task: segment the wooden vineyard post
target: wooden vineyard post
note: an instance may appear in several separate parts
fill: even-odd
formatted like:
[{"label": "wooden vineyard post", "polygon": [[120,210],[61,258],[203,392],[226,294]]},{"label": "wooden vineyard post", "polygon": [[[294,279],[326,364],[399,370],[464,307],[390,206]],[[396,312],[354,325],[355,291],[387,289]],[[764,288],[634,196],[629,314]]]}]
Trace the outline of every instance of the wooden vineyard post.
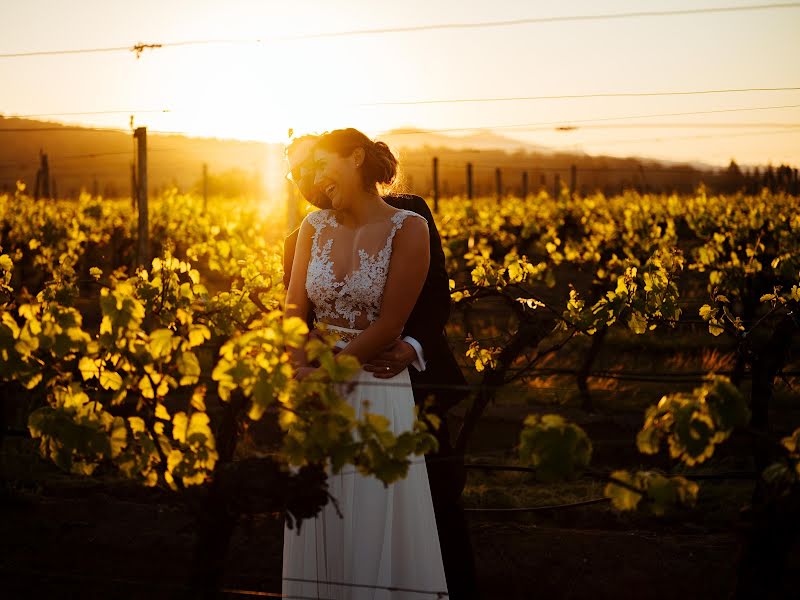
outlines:
[{"label": "wooden vineyard post", "polygon": [[573,199],[575,194],[577,179],[577,168],[575,164],[572,164],[570,168],[570,199]]},{"label": "wooden vineyard post", "polygon": [[137,203],[138,192],[136,176],[136,170],[134,162],[130,162],[131,186],[131,195],[132,209],[134,213],[136,211],[138,202]]},{"label": "wooden vineyard post", "polygon": [[433,190],[434,210],[438,215],[439,209],[439,184],[438,161],[438,157],[433,157],[432,165],[433,171]]},{"label": "wooden vineyard post", "polygon": [[527,198],[528,194],[528,172],[523,170],[522,174],[521,195],[523,199]]},{"label": "wooden vineyard post", "polygon": [[138,245],[137,260],[139,265],[145,267],[149,266],[149,256],[150,252],[149,239],[148,204],[147,181],[147,156],[146,127],[135,128],[134,137],[137,143],[137,156],[138,172],[137,181],[138,185],[137,194],[138,218]]},{"label": "wooden vineyard post", "polygon": [[503,196],[502,179],[502,175],[501,170],[499,167],[495,169],[495,176],[496,198],[499,204]]},{"label": "wooden vineyard post", "polygon": [[555,199],[559,199],[560,197],[561,186],[560,175],[559,173],[554,173],[554,185],[553,190],[554,188],[553,197]]},{"label": "wooden vineyard post", "polygon": [[40,153],[41,166],[43,190],[42,191],[44,197],[51,200],[50,180],[49,161],[47,153]]},{"label": "wooden vineyard post", "polygon": [[472,200],[473,196],[473,167],[472,163],[467,163],[466,168],[466,175],[467,195],[468,199]]},{"label": "wooden vineyard post", "polygon": [[37,201],[41,195],[49,200],[51,198],[50,189],[50,179],[48,155],[40,150],[40,165],[36,175],[35,198]]}]

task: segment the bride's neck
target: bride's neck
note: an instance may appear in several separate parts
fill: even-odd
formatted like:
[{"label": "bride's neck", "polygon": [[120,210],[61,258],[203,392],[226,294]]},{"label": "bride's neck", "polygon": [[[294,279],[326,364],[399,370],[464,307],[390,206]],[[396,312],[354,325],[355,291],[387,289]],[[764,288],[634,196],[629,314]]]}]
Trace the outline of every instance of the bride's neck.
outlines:
[{"label": "bride's neck", "polygon": [[386,204],[381,197],[376,191],[360,191],[354,200],[347,208],[337,211],[343,225],[355,228],[374,221],[378,219],[383,215]]}]

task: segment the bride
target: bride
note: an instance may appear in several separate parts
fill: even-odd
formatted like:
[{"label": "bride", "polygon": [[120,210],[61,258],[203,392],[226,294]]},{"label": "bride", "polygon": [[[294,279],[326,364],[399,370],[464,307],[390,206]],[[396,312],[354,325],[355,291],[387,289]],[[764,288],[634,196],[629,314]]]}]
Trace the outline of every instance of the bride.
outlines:
[{"label": "bride", "polygon": [[[356,356],[363,366],[399,337],[423,287],[431,257],[427,221],[415,212],[390,207],[378,194],[377,184],[391,184],[397,172],[397,161],[385,143],[373,141],[356,129],[342,129],[325,134],[316,143],[313,158],[316,185],[330,200],[331,208],[309,213],[300,227],[286,298],[286,318],[297,316],[305,320],[312,309],[316,319],[339,337],[340,352]],[[447,590],[425,461],[412,461],[406,478],[386,487],[378,479],[361,475],[350,468],[329,477],[329,492],[339,503],[341,518],[330,502],[315,519],[304,522],[300,531],[284,529],[282,594],[292,597],[387,600],[434,598]],[[360,418],[364,411],[363,401],[369,400],[369,411],[387,417],[395,434],[412,429],[414,420],[414,402],[408,368],[387,380],[361,368],[345,396]],[[301,349],[291,356],[301,378],[313,370]],[[402,588],[407,591],[390,591],[386,588]]]}]

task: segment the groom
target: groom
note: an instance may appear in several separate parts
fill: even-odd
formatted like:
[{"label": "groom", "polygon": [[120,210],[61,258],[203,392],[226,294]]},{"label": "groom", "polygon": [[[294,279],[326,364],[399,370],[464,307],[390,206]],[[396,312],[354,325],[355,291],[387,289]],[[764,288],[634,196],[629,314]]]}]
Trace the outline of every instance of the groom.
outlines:
[{"label": "groom", "polygon": [[[393,194],[383,198],[392,207],[414,211],[427,219],[430,235],[430,266],[423,288],[403,330],[403,337],[362,368],[380,378],[392,378],[408,366],[415,402],[421,408],[428,397],[433,399],[426,412],[437,414],[441,421],[441,427],[433,432],[439,443],[438,451],[425,456],[449,596],[453,600],[478,597],[472,549],[461,499],[466,477],[463,456],[456,453],[452,447],[446,417],[447,411],[464,398],[467,392],[457,387],[467,384],[450,349],[444,331],[450,310],[449,278],[446,271],[444,254],[433,216],[426,202],[419,195]],[[304,197],[317,208],[330,208],[330,200],[315,187],[311,156],[317,136],[304,136],[293,140],[287,152],[292,179]],[[284,282],[288,286],[299,228],[286,237],[284,249]]]}]

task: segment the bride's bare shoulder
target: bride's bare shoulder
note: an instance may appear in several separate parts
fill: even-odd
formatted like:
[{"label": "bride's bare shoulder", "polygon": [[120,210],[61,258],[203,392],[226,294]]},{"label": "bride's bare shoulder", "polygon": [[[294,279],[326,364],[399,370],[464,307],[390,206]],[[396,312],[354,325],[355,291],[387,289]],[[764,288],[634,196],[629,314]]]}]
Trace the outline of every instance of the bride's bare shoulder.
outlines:
[{"label": "bride's bare shoulder", "polygon": [[424,230],[427,234],[428,228],[428,223],[424,216],[414,211],[406,209],[398,209],[392,218],[393,222],[397,224],[400,229],[405,229],[409,227],[415,230]]},{"label": "bride's bare shoulder", "polygon": [[423,244],[427,245],[429,238],[429,232],[427,220],[421,215],[411,210],[400,209],[391,217],[396,226],[396,241],[399,246],[415,247]]}]

